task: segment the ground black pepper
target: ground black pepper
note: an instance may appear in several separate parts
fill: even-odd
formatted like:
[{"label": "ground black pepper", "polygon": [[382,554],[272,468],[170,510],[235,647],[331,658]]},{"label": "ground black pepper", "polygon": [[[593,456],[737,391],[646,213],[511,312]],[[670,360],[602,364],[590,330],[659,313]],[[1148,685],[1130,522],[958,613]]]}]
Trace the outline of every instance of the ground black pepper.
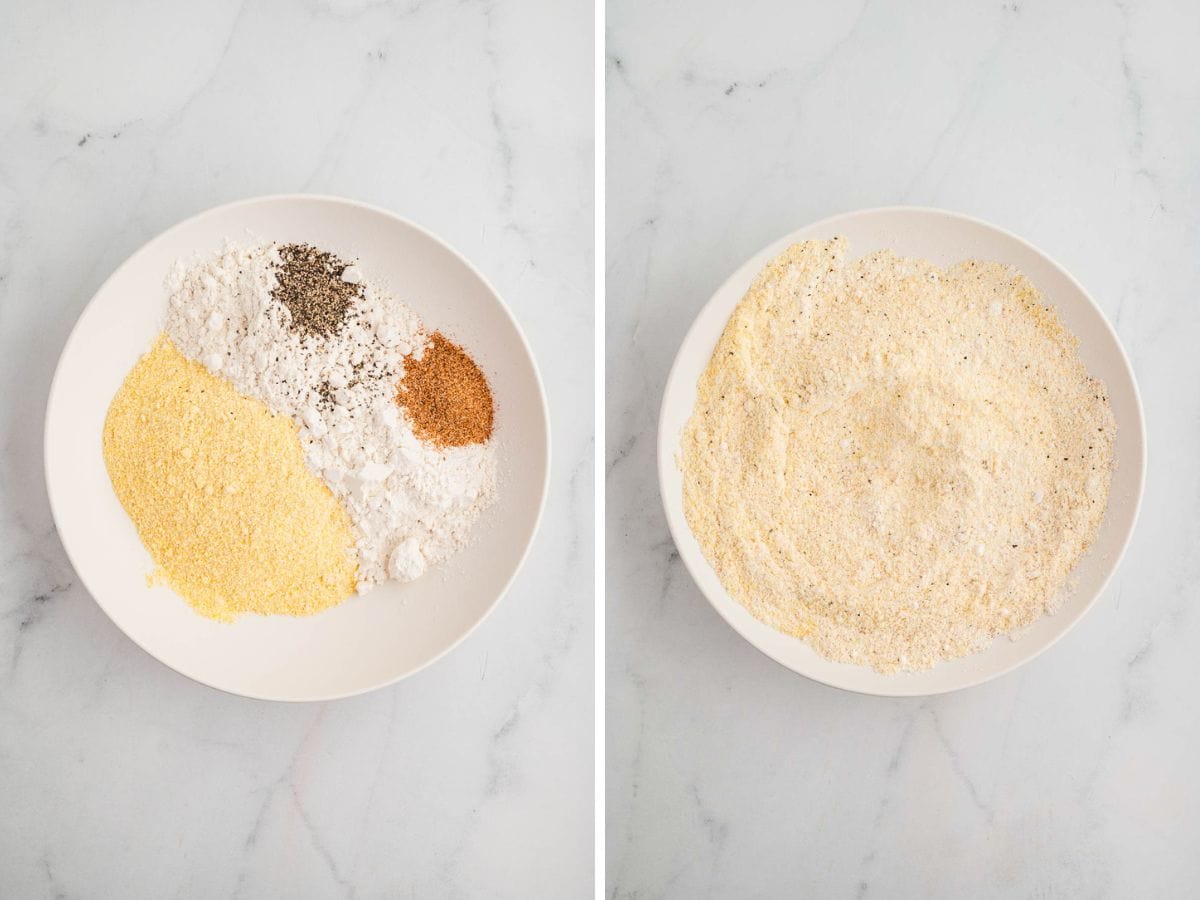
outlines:
[{"label": "ground black pepper", "polygon": [[272,291],[272,298],[284,304],[290,312],[290,329],[306,336],[326,337],[337,333],[346,319],[352,305],[361,295],[361,286],[343,281],[342,276],[349,264],[332,254],[305,244],[287,244],[279,247],[282,264],[276,267],[277,284]]},{"label": "ground black pepper", "polygon": [[323,380],[317,385],[318,402],[318,406],[325,409],[331,409],[334,405],[333,388],[328,380]]}]

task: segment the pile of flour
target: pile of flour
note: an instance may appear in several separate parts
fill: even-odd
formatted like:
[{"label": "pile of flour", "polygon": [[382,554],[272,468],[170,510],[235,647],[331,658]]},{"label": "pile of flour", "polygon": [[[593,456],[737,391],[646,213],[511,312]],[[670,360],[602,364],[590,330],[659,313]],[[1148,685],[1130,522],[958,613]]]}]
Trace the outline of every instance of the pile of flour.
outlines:
[{"label": "pile of flour", "polygon": [[405,356],[420,358],[429,341],[419,318],[405,304],[366,281],[358,267],[348,267],[341,278],[363,286],[340,329],[331,336],[301,335],[289,327],[290,311],[271,297],[281,259],[276,244],[241,245],[229,241],[216,256],[177,263],[168,277],[169,303],[165,332],[183,354],[230,381],[242,395],[262,401],[273,411],[296,421],[309,465],[344,503],[357,531],[359,593],[389,577],[410,582],[466,544],[471,526],[496,495],[496,462],[493,442],[440,450],[418,439],[395,398]]}]

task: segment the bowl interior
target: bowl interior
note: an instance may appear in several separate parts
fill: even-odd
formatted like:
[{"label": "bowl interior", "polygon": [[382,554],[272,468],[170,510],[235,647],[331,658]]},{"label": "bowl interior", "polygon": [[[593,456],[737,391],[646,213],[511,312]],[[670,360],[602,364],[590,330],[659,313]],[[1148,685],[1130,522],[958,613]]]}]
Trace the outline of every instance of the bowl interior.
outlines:
[{"label": "bowl interior", "polygon": [[[355,694],[388,684],[428,664],[458,643],[483,619],[513,579],[532,540],[545,498],[549,459],[547,411],[538,372],[525,339],[498,295],[464,259],[425,230],[381,210],[334,198],[287,196],[246,201],[211,210],[172,228],[141,248],[110,277],[86,308],[65,346],[50,394],[46,426],[46,473],[50,500],[60,537],[79,575],[102,608],[129,637],[165,664],[203,683],[238,694],[266,699],[315,700]],[[418,311],[428,327],[441,329],[465,345],[487,374],[496,399],[500,497],[475,526],[473,542],[446,565],[409,584],[388,583],[317,616],[305,618],[244,616],[232,626],[203,619],[167,587],[148,587],[145,578],[153,564],[111,488],[101,450],[102,427],[110,401],[127,373],[161,328],[166,310],[165,276],[176,259],[217,250],[226,238],[244,241],[254,238],[309,242],[358,261],[368,275]]]},{"label": "bowl interior", "polygon": [[[702,310],[683,341],[668,379],[661,412],[658,451],[660,486],[668,523],[682,558],[695,581],[721,616],[750,643],[788,668],[822,683],[864,693],[900,696],[934,694],[966,687],[993,678],[1036,656],[1069,630],[1100,594],[1117,565],[1133,529],[1143,488],[1145,457],[1144,423],[1133,373],[1113,330],[1083,288],[1050,258],[1020,238],[981,221],[936,209],[886,208],[845,214],[810,225],[772,244],[746,262],[720,288]],[[1017,639],[999,638],[985,651],[919,672],[882,675],[871,669],[825,660],[803,642],[760,622],[727,594],[685,522],[682,501],[682,478],[676,461],[680,435],[696,401],[696,386],[730,314],[764,264],[794,241],[828,238],[841,234],[849,239],[851,257],[888,247],[903,255],[922,257],[942,266],[972,257],[1012,264],[1030,278],[1080,341],[1080,355],[1089,372],[1105,381],[1118,428],[1114,451],[1116,464],[1108,508],[1095,543],[1073,571],[1071,590],[1059,612],[1039,619]]]}]

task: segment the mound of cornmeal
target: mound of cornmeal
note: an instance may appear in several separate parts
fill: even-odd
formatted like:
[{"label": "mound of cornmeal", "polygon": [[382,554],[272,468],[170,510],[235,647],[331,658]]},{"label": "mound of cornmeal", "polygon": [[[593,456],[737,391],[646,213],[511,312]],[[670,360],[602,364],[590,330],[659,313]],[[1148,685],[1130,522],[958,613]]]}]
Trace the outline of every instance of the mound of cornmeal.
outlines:
[{"label": "mound of cornmeal", "polygon": [[165,336],[131,370],[109,408],[103,435],[104,457],[114,489],[159,568],[155,572],[202,615],[229,622],[242,613],[309,615],[340,603],[356,590],[355,540],[350,518],[328,487],[307,468],[296,425],[288,417],[272,414],[263,403],[241,396],[229,382],[183,356]]}]

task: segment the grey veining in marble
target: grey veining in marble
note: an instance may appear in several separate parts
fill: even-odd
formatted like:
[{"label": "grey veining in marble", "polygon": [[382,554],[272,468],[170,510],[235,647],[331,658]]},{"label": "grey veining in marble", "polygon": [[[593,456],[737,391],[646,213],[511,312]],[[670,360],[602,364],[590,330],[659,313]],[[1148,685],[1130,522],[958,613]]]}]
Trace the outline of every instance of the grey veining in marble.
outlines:
[{"label": "grey veining in marble", "polygon": [[[613,0],[608,17],[607,381],[608,561],[608,896],[613,897],[1138,897],[1194,895],[1200,875],[1200,615],[1196,607],[1200,551],[1200,77],[1195,48],[1200,8],[1188,3],[746,3]],[[1060,261],[1088,287],[1118,329],[1139,379],[1148,420],[1150,467],[1140,526],[1118,576],[1089,616],[1057,646],[1022,670],[977,689],[932,699],[892,700],[850,695],[809,682],[759,655],[708,608],[673,551],[657,498],[654,445],[658,404],[671,360],[693,315],[739,262],[782,234],[837,211],[888,204],[936,205],[980,216],[1026,236]]]},{"label": "grey veining in marble", "polygon": [[[0,27],[0,686],[0,897],[581,897],[591,892],[593,841],[592,364],[592,9],[584,2],[483,2],[145,3],[5,4]],[[142,242],[191,213],[244,196],[294,191],[341,194],[391,208],[429,227],[472,259],[509,301],[530,339],[550,396],[555,455],[550,498],[540,535],[516,584],[486,623],[448,658],[394,688],[328,705],[274,705],[221,695],[168,671],[121,635],[79,585],[53,532],[40,469],[43,410],[54,363],[75,317],[107,274]]]}]

